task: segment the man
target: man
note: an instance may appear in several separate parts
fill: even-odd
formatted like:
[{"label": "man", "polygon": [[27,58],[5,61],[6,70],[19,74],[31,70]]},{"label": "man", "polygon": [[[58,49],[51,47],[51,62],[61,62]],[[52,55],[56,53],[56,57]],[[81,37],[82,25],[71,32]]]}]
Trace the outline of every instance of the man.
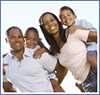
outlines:
[{"label": "man", "polygon": [[[10,27],[7,31],[7,35],[8,39],[7,40],[9,43],[12,50],[10,52],[10,54],[9,54],[4,57],[4,62],[2,63],[7,64],[8,64],[8,72],[7,77],[4,82],[4,85],[3,86],[7,87],[7,82],[9,85],[10,90],[9,88],[9,90],[13,92],[14,91],[16,90],[12,88],[14,87],[13,86],[17,88],[22,92],[53,92],[53,90],[50,80],[48,78],[48,74],[47,70],[44,69],[42,65],[43,64],[38,63],[34,58],[24,54],[24,38],[21,30],[17,27],[13,26],[14,27]],[[53,61],[55,64],[55,66],[57,61],[55,58]],[[52,69],[51,71],[53,71]],[[8,90],[7,88],[6,90]],[[8,81],[9,80],[11,81]]]}]

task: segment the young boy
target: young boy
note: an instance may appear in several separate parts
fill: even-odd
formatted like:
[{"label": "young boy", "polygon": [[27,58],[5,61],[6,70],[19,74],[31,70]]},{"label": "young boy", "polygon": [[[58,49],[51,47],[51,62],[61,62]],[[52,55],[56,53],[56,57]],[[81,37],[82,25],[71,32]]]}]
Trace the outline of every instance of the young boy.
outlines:
[{"label": "young boy", "polygon": [[7,39],[9,43],[12,50],[11,50],[9,54],[4,57],[4,61],[3,63],[8,65],[8,69],[7,73],[4,67],[4,76],[6,72],[7,74],[7,75],[4,81],[3,86],[5,90],[5,91],[10,92],[8,91],[13,92],[17,91],[13,88],[13,86],[17,88],[22,92],[53,92],[53,90],[50,80],[48,78],[48,71],[51,72],[53,72],[54,69],[57,61],[56,59],[51,57],[50,60],[53,61],[54,64],[47,67],[43,67],[43,64],[39,63],[40,62],[29,55],[26,54],[24,50],[25,50],[24,45],[24,38],[22,32],[18,27],[14,26],[12,27],[10,27],[7,31],[7,38],[9,39]]},{"label": "young boy", "polygon": [[[73,52],[75,52],[76,55],[74,55],[74,56],[76,56],[77,59],[79,56],[80,53],[83,53],[83,51],[84,51],[84,54],[87,54],[88,57],[87,57],[87,59],[86,59],[90,63],[90,66],[87,66],[87,68],[90,68],[90,69],[88,69],[89,70],[89,72],[87,76],[83,82],[81,83],[81,85],[85,92],[86,91],[86,92],[96,92],[97,91],[97,75],[96,75],[96,70],[92,70],[92,67],[95,67],[98,64],[96,63],[96,56],[94,55],[94,59],[91,57],[91,55],[87,53],[87,51],[85,50],[85,47],[83,48],[83,46],[82,47],[83,43],[86,44],[87,41],[92,42],[94,41],[94,42],[97,42],[97,32],[94,31],[93,32],[89,32],[89,31],[92,31],[89,28],[86,28],[84,26],[82,27],[81,25],[75,25],[76,22],[75,22],[76,16],[73,10],[70,7],[65,6],[60,9],[60,18],[63,25],[67,26],[67,31],[69,31],[69,32],[66,32],[67,38],[68,39],[68,42],[66,42],[68,45],[70,45],[71,48],[74,48],[74,47],[72,47],[74,45],[74,46],[76,45],[79,46],[79,49],[78,49],[78,47],[76,48],[76,51],[74,51],[74,49],[72,49],[73,50],[73,52],[70,51],[71,54],[73,53],[74,54]],[[80,64],[81,72],[83,67],[81,66],[81,64]],[[83,48],[83,51],[77,51]],[[85,75],[85,71],[81,77],[84,75]],[[80,57],[80,60],[81,60],[82,56]],[[85,59],[84,59],[83,62],[86,62],[84,61]],[[84,67],[86,64],[84,64]],[[80,62],[78,62],[79,64]],[[82,42],[84,42],[82,43]],[[87,64],[89,64],[87,63]],[[83,28],[83,29],[82,29]],[[85,30],[84,30],[85,29]],[[87,29],[87,30],[86,30]],[[89,31],[88,31],[89,30]],[[71,46],[72,45],[72,46]],[[85,50],[85,51],[84,51]],[[92,52],[92,51],[91,52]],[[72,55],[73,56],[73,55]],[[76,62],[77,63],[77,62]],[[73,64],[74,65],[74,64]],[[77,67],[77,66],[76,66]],[[90,68],[91,67],[91,68]]]},{"label": "young boy", "polygon": [[[74,24],[75,25],[73,29],[72,27],[72,31],[75,27],[76,28],[79,29],[77,28],[87,29],[92,32],[95,32],[96,30],[90,23],[85,20],[76,20],[77,17],[73,10],[69,7],[67,6],[65,6],[61,8],[60,11],[60,17],[62,24],[68,27],[69,27]],[[88,52],[87,53],[87,59],[90,64],[92,64],[92,66],[96,68],[97,64],[97,54],[95,48],[96,50],[96,46],[97,38],[96,41],[92,42],[87,42],[86,44]],[[68,24],[69,22],[69,26]],[[68,15],[70,16],[67,16]]]}]

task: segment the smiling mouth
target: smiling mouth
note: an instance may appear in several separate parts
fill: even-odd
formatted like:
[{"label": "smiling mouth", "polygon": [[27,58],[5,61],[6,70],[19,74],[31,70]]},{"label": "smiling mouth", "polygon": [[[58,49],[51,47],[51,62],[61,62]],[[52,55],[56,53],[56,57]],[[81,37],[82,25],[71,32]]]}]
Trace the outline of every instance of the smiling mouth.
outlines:
[{"label": "smiling mouth", "polygon": [[16,46],[20,46],[22,44],[18,43],[15,43]]},{"label": "smiling mouth", "polygon": [[49,29],[52,31],[53,31],[57,28],[54,26]]},{"label": "smiling mouth", "polygon": [[52,28],[51,26],[51,30],[54,30],[55,29],[54,25]]}]

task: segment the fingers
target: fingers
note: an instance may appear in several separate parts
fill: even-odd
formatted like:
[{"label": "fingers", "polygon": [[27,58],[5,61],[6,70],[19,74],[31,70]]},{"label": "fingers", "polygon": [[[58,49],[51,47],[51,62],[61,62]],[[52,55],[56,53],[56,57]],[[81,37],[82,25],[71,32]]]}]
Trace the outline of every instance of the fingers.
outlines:
[{"label": "fingers", "polygon": [[41,57],[41,54],[37,52],[37,53],[33,55],[34,59],[35,57],[36,59]]},{"label": "fingers", "polygon": [[34,58],[40,58],[42,55],[46,50],[44,48],[40,48],[36,50],[33,55]]},{"label": "fingers", "polygon": [[41,55],[41,51],[37,50],[39,51],[36,50],[33,56],[33,57],[37,59],[38,58],[40,58],[42,54]]}]

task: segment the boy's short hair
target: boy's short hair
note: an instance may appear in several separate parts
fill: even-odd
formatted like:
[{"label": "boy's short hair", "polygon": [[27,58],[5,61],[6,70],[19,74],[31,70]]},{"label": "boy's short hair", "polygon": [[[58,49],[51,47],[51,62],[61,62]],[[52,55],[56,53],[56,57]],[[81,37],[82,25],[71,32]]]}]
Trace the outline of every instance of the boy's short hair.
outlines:
[{"label": "boy's short hair", "polygon": [[73,9],[67,6],[64,6],[60,8],[60,11],[66,10],[70,10],[71,11],[74,16],[75,14],[76,13],[72,10]]}]

